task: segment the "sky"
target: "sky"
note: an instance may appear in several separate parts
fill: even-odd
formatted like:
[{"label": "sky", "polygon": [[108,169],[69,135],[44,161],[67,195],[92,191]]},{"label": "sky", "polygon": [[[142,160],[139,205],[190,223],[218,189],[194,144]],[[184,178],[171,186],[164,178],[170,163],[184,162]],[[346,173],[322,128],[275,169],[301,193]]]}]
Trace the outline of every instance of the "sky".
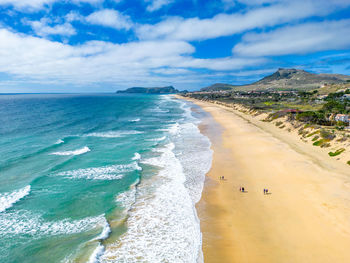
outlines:
[{"label": "sky", "polygon": [[329,73],[350,74],[350,0],[0,0],[0,93],[33,92],[112,92],[134,86],[150,87],[171,85],[181,90],[194,90],[216,83],[243,84],[250,83],[281,68],[297,68],[316,73]]}]

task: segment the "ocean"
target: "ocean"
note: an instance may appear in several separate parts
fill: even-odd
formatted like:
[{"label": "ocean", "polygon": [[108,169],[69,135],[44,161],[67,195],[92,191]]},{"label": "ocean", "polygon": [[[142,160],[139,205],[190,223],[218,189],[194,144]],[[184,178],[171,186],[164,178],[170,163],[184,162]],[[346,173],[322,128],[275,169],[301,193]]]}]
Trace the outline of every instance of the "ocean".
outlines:
[{"label": "ocean", "polygon": [[201,134],[198,128],[202,112],[194,105],[167,95],[88,94],[19,94],[0,96],[0,263],[15,262],[153,262],[202,262],[200,223],[194,206],[200,199],[206,172],[210,169],[212,157],[209,139]]}]

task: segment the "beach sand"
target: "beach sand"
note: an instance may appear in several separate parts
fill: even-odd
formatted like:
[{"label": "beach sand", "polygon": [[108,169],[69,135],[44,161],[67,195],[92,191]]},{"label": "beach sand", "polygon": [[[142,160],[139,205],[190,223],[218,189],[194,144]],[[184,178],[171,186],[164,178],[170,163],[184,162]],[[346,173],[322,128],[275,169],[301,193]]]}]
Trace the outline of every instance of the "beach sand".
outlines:
[{"label": "beach sand", "polygon": [[[296,136],[283,134],[270,124],[256,121],[252,118],[210,103],[193,101],[212,116],[205,118],[201,126],[201,131],[211,139],[214,152],[212,168],[207,175],[201,201],[196,205],[203,235],[203,244],[204,262],[210,262],[294,262],[350,262],[350,168],[321,154],[311,146],[306,145]],[[263,195],[263,188],[268,188],[271,194]],[[243,185],[248,192],[243,193],[238,190]],[[219,176],[224,176],[226,180],[219,180]]]}]

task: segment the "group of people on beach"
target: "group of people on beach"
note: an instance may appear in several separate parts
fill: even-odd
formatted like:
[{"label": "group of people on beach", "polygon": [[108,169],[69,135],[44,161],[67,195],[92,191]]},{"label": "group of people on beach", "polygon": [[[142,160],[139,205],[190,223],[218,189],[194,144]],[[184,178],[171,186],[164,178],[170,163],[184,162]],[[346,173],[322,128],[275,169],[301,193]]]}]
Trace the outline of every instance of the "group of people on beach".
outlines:
[{"label": "group of people on beach", "polygon": [[[269,194],[269,190],[266,188],[264,188],[263,191],[264,195],[265,195]],[[245,192],[245,188],[244,187],[240,187],[239,190],[241,192]],[[225,180],[224,176],[220,176],[219,179],[221,180]]]}]

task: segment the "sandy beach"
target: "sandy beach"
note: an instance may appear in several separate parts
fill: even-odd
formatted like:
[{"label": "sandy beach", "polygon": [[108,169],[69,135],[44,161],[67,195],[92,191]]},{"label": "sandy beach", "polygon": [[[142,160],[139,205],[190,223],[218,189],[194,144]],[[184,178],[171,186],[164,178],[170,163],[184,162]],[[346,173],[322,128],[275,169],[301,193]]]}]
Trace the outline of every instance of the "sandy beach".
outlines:
[{"label": "sandy beach", "polygon": [[[322,154],[314,147],[305,144],[292,134],[284,134],[270,124],[257,121],[252,118],[210,103],[193,101],[211,116],[204,119],[200,130],[211,139],[214,152],[212,168],[207,175],[201,201],[197,205],[203,236],[203,250],[205,262],[340,262],[350,262],[350,168]],[[263,195],[263,188],[268,188],[271,194]],[[241,186],[245,187],[246,193],[238,191]],[[219,180],[219,176],[224,176],[226,180]]]}]

